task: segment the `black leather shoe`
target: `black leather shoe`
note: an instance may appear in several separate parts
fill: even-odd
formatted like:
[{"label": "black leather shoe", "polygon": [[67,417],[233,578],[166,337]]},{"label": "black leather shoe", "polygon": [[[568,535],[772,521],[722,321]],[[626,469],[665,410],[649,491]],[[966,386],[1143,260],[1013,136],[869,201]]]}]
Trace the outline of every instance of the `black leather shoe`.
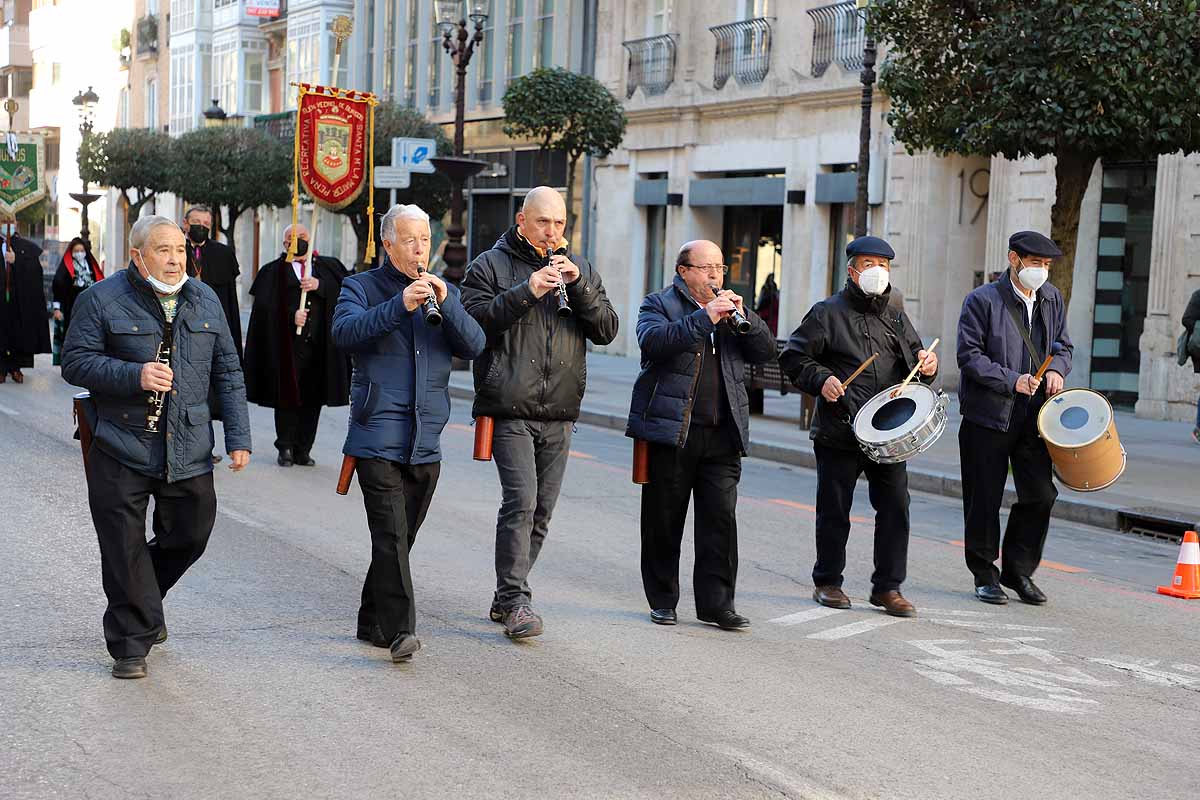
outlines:
[{"label": "black leather shoe", "polygon": [[653,623],[661,625],[677,625],[677,615],[675,609],[664,608],[662,609],[652,609],[650,613],[650,618]]},{"label": "black leather shoe", "polygon": [[986,603],[1000,605],[1008,604],[1008,596],[998,584],[989,584],[975,587],[975,596],[980,600]]},{"label": "black leather shoe", "polygon": [[1013,579],[1002,577],[1000,583],[1016,592],[1021,601],[1027,604],[1042,605],[1047,602],[1047,597],[1029,577],[1020,577]]},{"label": "black leather shoe", "polygon": [[311,457],[309,453],[296,453],[293,458],[293,463],[299,466],[312,467],[316,465],[316,463]]},{"label": "black leather shoe", "polygon": [[158,633],[154,641],[154,645],[159,645],[167,641],[168,637],[168,631],[166,626],[164,622],[164,624]]},{"label": "black leather shoe", "polygon": [[368,642],[374,646],[380,648],[385,648],[389,647],[389,643],[385,638],[379,625],[375,624],[368,630],[359,628],[356,634],[356,638],[361,641]]},{"label": "black leather shoe", "polygon": [[402,633],[397,636],[390,646],[391,659],[395,663],[410,661],[413,655],[421,648],[421,644],[415,635],[407,633]]},{"label": "black leather shoe", "polygon": [[278,451],[277,464],[282,467],[292,467],[294,462],[291,448],[283,448]]},{"label": "black leather shoe", "polygon": [[135,679],[147,677],[147,668],[146,659],[143,655],[136,657],[129,657],[116,659],[112,668],[112,677],[120,679]]},{"label": "black leather shoe", "polygon": [[735,611],[727,609],[709,613],[698,613],[697,617],[700,621],[716,625],[721,628],[727,630],[734,630],[748,628],[751,624],[749,619],[736,613]]}]

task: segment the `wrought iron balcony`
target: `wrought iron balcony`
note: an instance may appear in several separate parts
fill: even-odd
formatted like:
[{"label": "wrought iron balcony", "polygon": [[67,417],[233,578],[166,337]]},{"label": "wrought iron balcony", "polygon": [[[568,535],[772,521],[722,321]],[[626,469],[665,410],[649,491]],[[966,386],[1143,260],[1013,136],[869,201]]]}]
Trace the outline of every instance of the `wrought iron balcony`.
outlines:
[{"label": "wrought iron balcony", "polygon": [[862,70],[865,39],[865,18],[856,7],[854,0],[839,2],[808,10],[814,22],[812,69],[813,77],[821,77],[832,63],[838,63],[845,71],[854,72]]},{"label": "wrought iron balcony", "polygon": [[732,76],[740,86],[761,83],[769,72],[771,47],[771,26],[768,18],[756,18],[715,26],[709,29],[716,38],[716,49],[713,87],[720,90]]},{"label": "wrought iron balcony", "polygon": [[641,39],[625,41],[623,45],[629,53],[627,89],[627,97],[631,97],[640,86],[648,96],[664,94],[673,82],[676,64],[676,47],[673,35],[666,34]]},{"label": "wrought iron balcony", "polygon": [[137,22],[136,28],[137,50],[138,56],[152,56],[157,54],[158,48],[158,35],[159,29],[157,16],[150,14],[140,18]]}]

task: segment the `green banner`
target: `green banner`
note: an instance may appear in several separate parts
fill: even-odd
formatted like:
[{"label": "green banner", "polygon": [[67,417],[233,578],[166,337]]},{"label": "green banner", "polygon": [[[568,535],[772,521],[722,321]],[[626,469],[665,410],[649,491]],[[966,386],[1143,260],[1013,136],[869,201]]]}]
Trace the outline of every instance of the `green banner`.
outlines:
[{"label": "green banner", "polygon": [[42,199],[46,194],[46,185],[44,173],[44,138],[37,134],[21,133],[0,136],[0,214],[9,217]]}]

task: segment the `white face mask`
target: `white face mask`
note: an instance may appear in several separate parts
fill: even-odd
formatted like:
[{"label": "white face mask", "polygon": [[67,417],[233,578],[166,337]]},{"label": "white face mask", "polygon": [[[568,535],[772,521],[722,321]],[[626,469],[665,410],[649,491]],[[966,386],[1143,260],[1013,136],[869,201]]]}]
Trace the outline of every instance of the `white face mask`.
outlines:
[{"label": "white face mask", "polygon": [[875,266],[860,272],[855,270],[859,275],[859,286],[867,295],[880,295],[888,288],[889,282],[889,271],[885,268],[881,266]]},{"label": "white face mask", "polygon": [[185,272],[177,284],[171,285],[154,278],[146,267],[143,260],[141,267],[146,274],[146,278],[155,291],[161,295],[170,296],[178,293],[187,281],[189,276]]},{"label": "white face mask", "polygon": [[1023,285],[1031,291],[1035,292],[1048,280],[1048,269],[1043,267],[1027,267],[1023,265],[1018,274],[1018,278]]}]

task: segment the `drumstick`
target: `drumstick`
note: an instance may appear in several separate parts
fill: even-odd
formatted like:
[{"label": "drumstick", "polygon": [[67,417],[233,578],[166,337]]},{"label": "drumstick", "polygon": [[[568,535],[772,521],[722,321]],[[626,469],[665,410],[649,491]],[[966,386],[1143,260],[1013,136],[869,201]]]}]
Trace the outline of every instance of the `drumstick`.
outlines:
[{"label": "drumstick", "polygon": [[[918,362],[897,389],[890,394],[891,399],[897,397],[916,374],[922,364],[922,360],[918,360]],[[935,338],[927,350],[926,357],[933,351],[940,342],[940,338]]]},{"label": "drumstick", "polygon": [[1061,351],[1061,347],[1056,341],[1051,350],[1051,352],[1045,359],[1034,377],[1035,380],[1040,381],[1043,377],[1055,355],[1056,355]]},{"label": "drumstick", "polygon": [[879,353],[873,353],[870,357],[859,366],[846,380],[841,382],[843,390],[871,364],[877,357]]}]

